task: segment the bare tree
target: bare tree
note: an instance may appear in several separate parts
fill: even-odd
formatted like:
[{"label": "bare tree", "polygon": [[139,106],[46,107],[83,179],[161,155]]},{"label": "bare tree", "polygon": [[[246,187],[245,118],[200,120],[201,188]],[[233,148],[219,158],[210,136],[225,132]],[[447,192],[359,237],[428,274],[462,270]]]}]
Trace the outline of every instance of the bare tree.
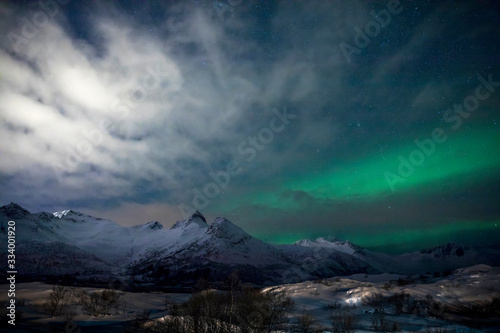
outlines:
[{"label": "bare tree", "polygon": [[285,289],[280,290],[270,290],[263,293],[264,299],[263,310],[264,308],[265,320],[264,320],[266,331],[270,333],[274,331],[286,330],[289,323],[288,316],[294,307],[294,302],[289,296]]},{"label": "bare tree", "polygon": [[241,281],[239,276],[239,272],[237,270],[233,270],[228,277],[227,282],[229,287],[230,293],[230,299],[229,320],[229,326],[231,326],[232,325],[234,309],[235,297],[235,293],[239,290],[241,289]]},{"label": "bare tree", "polygon": [[315,332],[314,325],[315,327],[315,318],[308,314],[304,314],[300,316],[299,316],[297,320],[296,331],[302,333],[311,333]]},{"label": "bare tree", "polygon": [[235,310],[235,319],[237,320],[236,324],[238,325],[240,332],[244,333],[263,332],[264,320],[263,306],[264,298],[263,294],[258,289],[246,286],[244,286],[241,294],[236,303]]},{"label": "bare tree", "polygon": [[183,310],[185,317],[186,325],[189,332],[198,333],[202,333],[202,327],[203,299],[201,294],[194,294],[183,306]]},{"label": "bare tree", "polygon": [[124,303],[120,300],[123,294],[115,290],[110,289],[106,289],[101,291],[94,291],[84,290],[79,293],[79,302],[82,306],[83,310],[85,311],[90,315],[97,317],[104,315],[111,314],[114,309],[116,313],[119,308]]},{"label": "bare tree", "polygon": [[401,325],[397,322],[393,320],[387,319],[384,313],[379,313],[381,314],[378,314],[372,318],[372,327],[375,331],[380,332],[397,332],[401,330]]},{"label": "bare tree", "polygon": [[333,332],[340,333],[354,333],[354,326],[356,322],[356,318],[353,314],[348,311],[335,311],[331,317],[331,321]]},{"label": "bare tree", "polygon": [[61,315],[65,312],[67,307],[72,299],[72,290],[63,286],[60,285],[52,287],[52,291],[49,295],[49,300],[43,305],[50,313],[50,317],[56,317]]}]

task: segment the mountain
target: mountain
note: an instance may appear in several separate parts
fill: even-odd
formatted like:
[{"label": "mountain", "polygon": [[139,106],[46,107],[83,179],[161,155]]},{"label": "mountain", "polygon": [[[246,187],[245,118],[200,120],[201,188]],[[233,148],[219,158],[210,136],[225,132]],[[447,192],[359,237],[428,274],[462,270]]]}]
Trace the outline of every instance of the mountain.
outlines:
[{"label": "mountain", "polygon": [[347,253],[371,266],[375,270],[382,272],[401,274],[407,274],[444,273],[458,268],[472,266],[479,263],[495,266],[500,265],[500,251],[491,249],[475,249],[463,246],[459,244],[450,243],[429,249],[395,255],[372,252],[355,245],[347,241],[329,241],[319,237],[316,241],[306,240],[302,240],[295,243],[295,245],[315,248],[334,249],[342,252]]},{"label": "mountain", "polygon": [[[422,273],[454,269],[480,263],[494,266],[498,264],[499,253],[488,252],[487,256],[482,252],[455,244],[449,244],[431,249],[399,255],[391,255],[371,252],[349,242],[320,238],[313,240],[302,240],[290,245],[272,245],[255,238],[227,219],[219,216],[210,225],[198,210],[187,219],[178,221],[170,229],[165,229],[161,223],[154,221],[131,227],[123,227],[109,220],[94,217],[70,210],[65,210],[53,213],[42,212],[33,214],[15,203],[0,207],[1,233],[6,237],[7,232],[6,223],[10,220],[16,221],[16,261],[19,274],[27,278],[37,280],[52,276],[71,275],[82,281],[107,281],[113,277],[128,277],[137,283],[146,283],[162,285],[193,285],[201,277],[214,281],[223,281],[232,270],[238,270],[243,281],[263,285],[294,282],[343,275],[385,272],[404,274]],[[0,252],[5,253],[6,246]]]},{"label": "mountain", "polygon": [[356,253],[361,251],[363,249],[360,247],[355,245],[348,241],[330,241],[324,238],[319,238],[314,241],[308,239],[300,240],[294,243],[295,245],[300,246],[316,248],[320,247],[325,248],[333,249],[338,251],[352,255],[356,254]]},{"label": "mountain", "polygon": [[31,214],[30,213],[30,212],[22,207],[15,203],[11,202],[10,204],[0,207],[0,213],[4,215],[13,219],[18,219],[23,218]]},{"label": "mountain", "polygon": [[204,217],[200,213],[196,213],[188,219],[176,222],[168,232],[170,238],[175,239],[175,241],[167,243],[162,247],[150,248],[140,259],[136,260],[129,266],[135,275],[139,275],[149,278],[157,278],[181,284],[187,281],[194,282],[201,277],[209,278],[213,280],[224,280],[231,270],[238,269],[241,275],[246,277],[247,281],[258,283],[271,283],[280,279],[279,275],[276,271],[283,270],[291,264],[276,248],[255,238],[244,231],[225,218],[216,218],[212,224],[208,226]]},{"label": "mountain", "polygon": [[[108,274],[115,268],[106,262],[97,254],[78,245],[78,229],[68,224],[75,223],[73,215],[69,214],[67,221],[58,221],[57,217],[49,213],[39,213],[33,214],[13,202],[0,208],[1,233],[6,237],[8,231],[6,222],[11,220],[15,221],[16,251],[16,270],[21,274],[27,277],[33,277],[70,274],[95,275]],[[65,230],[74,232],[68,235],[64,235]],[[8,247],[2,248],[0,253],[5,253]],[[59,222],[67,222],[65,226]]]}]

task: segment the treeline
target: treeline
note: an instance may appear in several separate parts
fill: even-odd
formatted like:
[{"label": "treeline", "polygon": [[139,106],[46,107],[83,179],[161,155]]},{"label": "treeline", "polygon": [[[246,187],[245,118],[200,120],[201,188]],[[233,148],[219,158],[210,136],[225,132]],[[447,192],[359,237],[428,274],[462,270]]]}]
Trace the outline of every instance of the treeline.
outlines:
[{"label": "treeline", "polygon": [[123,293],[113,289],[95,290],[87,290],[76,288],[70,288],[59,285],[53,286],[52,291],[46,301],[38,308],[47,313],[52,317],[57,317],[63,315],[68,317],[72,317],[76,315],[74,307],[79,305],[85,314],[96,317],[125,313],[126,309],[126,302],[122,300]]},{"label": "treeline", "polygon": [[150,321],[147,314],[142,314],[125,329],[126,333],[158,332],[173,333],[243,333],[285,331],[290,332],[290,325],[289,316],[294,307],[294,303],[284,290],[274,289],[262,291],[249,287],[243,287],[239,289],[235,289],[228,291],[205,290],[194,294],[185,302],[180,304],[166,303],[170,315],[155,321]]}]

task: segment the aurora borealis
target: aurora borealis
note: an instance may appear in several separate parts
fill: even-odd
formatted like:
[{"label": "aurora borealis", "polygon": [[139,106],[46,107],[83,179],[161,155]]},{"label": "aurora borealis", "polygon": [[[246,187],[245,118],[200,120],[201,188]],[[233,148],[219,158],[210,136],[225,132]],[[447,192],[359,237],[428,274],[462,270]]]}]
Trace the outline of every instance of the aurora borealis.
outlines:
[{"label": "aurora borealis", "polygon": [[[132,226],[155,219],[169,226],[197,208],[209,219],[222,215],[265,242],[290,243],[304,238],[331,237],[349,240],[360,246],[388,252],[420,249],[453,241],[474,246],[483,245],[500,246],[500,10],[496,1],[396,1],[302,2],[270,1],[110,1],[105,3],[47,0],[52,6],[26,1],[1,2],[0,79],[0,138],[0,205],[13,201],[33,211],[72,209]],[[366,26],[376,27],[389,9],[399,8],[382,28],[366,32]],[[347,57],[341,45],[355,45],[364,38],[370,42]]]},{"label": "aurora borealis", "polygon": [[[470,181],[479,182],[490,177],[490,169],[500,168],[500,155],[489,155],[498,148],[499,132],[486,126],[480,129],[448,137],[443,147],[434,148],[432,154],[424,158],[422,163],[418,165],[413,165],[403,156],[405,152],[412,152],[419,149],[415,144],[411,143],[386,154],[381,158],[377,156],[368,158],[360,163],[355,162],[344,166],[340,163],[331,169],[323,170],[313,177],[309,175],[301,175],[286,181],[282,185],[283,191],[302,192],[316,199],[331,200],[355,199],[360,200],[365,200],[391,194],[391,192],[402,193],[406,191],[417,190],[423,191],[428,187],[459,178],[465,183]],[[299,208],[294,203],[276,195],[276,193],[263,193],[257,198],[252,197],[241,200],[273,207],[285,207],[289,209]],[[403,162],[408,176],[400,176],[397,170]],[[387,171],[399,179],[394,180],[390,177],[386,177]]]}]

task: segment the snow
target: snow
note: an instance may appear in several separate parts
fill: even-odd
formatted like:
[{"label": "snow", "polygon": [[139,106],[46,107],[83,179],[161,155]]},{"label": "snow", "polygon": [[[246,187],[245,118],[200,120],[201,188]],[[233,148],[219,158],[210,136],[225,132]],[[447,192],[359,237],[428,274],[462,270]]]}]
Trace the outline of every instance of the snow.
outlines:
[{"label": "snow", "polygon": [[[450,305],[484,302],[500,296],[500,254],[493,249],[468,249],[452,243],[422,251],[393,255],[372,252],[348,242],[321,238],[314,240],[302,240],[290,245],[272,245],[255,238],[227,219],[218,216],[210,226],[201,213],[197,212],[187,219],[179,221],[166,230],[160,222],[154,221],[131,227],[123,227],[109,220],[92,217],[69,209],[53,213],[31,213],[18,205],[12,203],[0,208],[0,221],[16,220],[16,254],[21,272],[36,274],[78,274],[100,278],[106,282],[113,276],[124,278],[124,272],[131,266],[147,267],[152,263],[158,263],[170,269],[178,266],[180,271],[203,264],[214,270],[217,264],[225,274],[235,267],[251,267],[265,278],[264,284],[275,284],[273,288],[287,290],[296,304],[294,317],[305,313],[313,315],[325,327],[330,326],[331,305],[338,303],[344,309],[355,313],[363,329],[357,332],[368,332],[376,309],[362,303],[365,298],[377,293],[388,296],[402,291],[422,300],[429,295],[441,303]],[[164,316],[164,293],[124,293],[130,305],[127,313],[99,318],[95,318],[80,314],[77,321],[80,325],[99,325],[133,319],[134,313],[146,308],[154,312],[154,319]],[[395,316],[386,309],[391,318],[400,321],[406,331],[423,331],[423,327],[460,327],[440,319],[407,315]],[[51,287],[42,283],[17,283],[17,299],[26,298],[35,303],[47,298]],[[46,323],[53,320],[26,308],[25,319],[39,323]],[[451,275],[442,278],[431,273],[454,270]],[[189,298],[188,294],[168,294],[179,301]],[[7,293],[5,284],[0,286],[0,300],[5,300]],[[404,286],[394,283],[400,279],[406,279],[410,282]],[[418,279],[424,273],[427,279]]]},{"label": "snow", "polygon": [[[308,281],[295,284],[284,285],[279,289],[285,289],[295,302],[296,315],[307,313],[313,315],[322,324],[328,327],[330,323],[329,317],[332,312],[325,307],[329,304],[339,303],[344,309],[356,315],[359,323],[366,330],[357,330],[357,332],[371,332],[371,319],[376,311],[371,307],[363,304],[362,299],[376,293],[387,296],[404,291],[418,298],[424,298],[428,295],[433,296],[435,300],[449,305],[464,304],[472,304],[490,300],[494,297],[500,297],[500,267],[490,267],[483,265],[478,265],[456,271],[447,278],[439,279],[430,283],[418,282],[414,284],[400,287],[393,286],[387,291],[385,286],[390,280],[381,279],[382,275],[376,275],[358,280],[359,275],[332,279],[326,279],[321,282]],[[386,309],[389,317],[402,323],[403,331],[425,331],[425,328],[439,327],[464,329],[465,327],[428,316],[402,315],[396,316],[391,313],[390,309]],[[484,274],[473,279],[479,279],[471,286],[469,272],[480,268]],[[392,277],[386,274],[387,279]]]},{"label": "snow", "polygon": [[[500,267],[479,264],[454,270],[448,277],[419,280],[406,285],[399,285],[393,282],[404,276],[396,274],[356,274],[290,284],[283,284],[263,289],[286,290],[295,303],[295,308],[292,317],[297,317],[306,313],[311,315],[328,331],[333,306],[352,313],[357,317],[357,332],[373,332],[370,321],[378,314],[375,308],[364,304],[363,300],[376,293],[388,296],[402,292],[407,293],[418,299],[423,299],[430,295],[438,302],[452,306],[459,304],[475,304],[500,297]],[[230,243],[234,246],[233,251],[228,253],[225,260],[239,260],[243,247],[256,248],[257,253],[266,253],[277,250],[253,238],[248,238],[247,234],[229,221],[219,221],[213,228],[218,236],[207,232],[210,226],[194,220],[178,222],[177,227],[168,230],[147,228],[153,224],[119,229],[123,232],[128,232],[134,242],[133,246],[143,246],[150,238],[155,242],[155,235],[168,236],[170,241],[177,241],[176,236],[183,235],[196,244],[196,251],[208,251],[205,246],[226,246]],[[164,310],[165,295],[178,302],[186,301],[190,294],[152,292],[148,293],[138,293],[124,292],[124,298],[128,304],[124,312],[97,318],[83,314],[81,308],[75,307],[77,315],[75,322],[80,326],[99,326],[112,323],[120,324],[133,319],[135,315],[143,310],[150,310],[152,319],[162,318],[169,314]],[[425,315],[394,315],[392,308],[383,308],[388,318],[400,322],[404,332],[424,332],[428,328],[467,329],[463,325]],[[16,299],[28,299],[27,304],[39,304],[49,296],[52,286],[38,282],[17,283]],[[82,215],[75,215],[73,221],[60,219],[61,234],[68,235],[64,225],[82,226],[81,232],[85,231],[84,227],[87,223],[103,231],[115,230],[111,221],[92,219]],[[50,322],[65,321],[64,316],[52,318],[27,306],[22,306],[23,322],[45,324]],[[6,301],[8,285],[2,284],[0,288],[0,301]],[[60,244],[65,250],[55,249],[59,252],[70,252],[66,244]],[[92,235],[99,238],[99,232],[93,230]],[[476,329],[475,332],[493,332],[493,329],[483,331]],[[189,255],[194,249],[185,249]],[[235,245],[231,242],[245,240]],[[45,254],[46,249],[37,249]]]},{"label": "snow", "polygon": [[[428,284],[420,283],[411,286],[395,287],[389,291],[384,289],[383,284],[389,281],[382,281],[375,283],[355,280],[351,277],[346,277],[324,280],[321,284],[309,281],[293,284],[281,285],[267,288],[263,290],[285,290],[295,302],[295,307],[291,317],[297,317],[305,313],[313,316],[319,324],[325,328],[323,332],[327,332],[330,327],[330,317],[332,310],[327,307],[335,302],[339,303],[342,311],[348,311],[357,317],[357,332],[374,332],[371,328],[371,320],[376,314],[375,309],[362,303],[363,298],[374,293],[389,295],[403,291],[417,297],[432,295],[435,299],[447,304],[453,304],[458,301],[464,304],[480,301],[500,296],[498,291],[491,291],[490,283],[494,282],[495,290],[500,290],[500,282],[498,278],[500,271],[499,267],[487,269],[480,278],[479,285],[469,290],[468,281],[464,280],[459,283],[449,287],[455,298],[440,296],[443,285],[447,285],[449,280],[457,280],[464,275],[459,270],[446,279],[440,279]],[[191,294],[154,292],[146,293],[123,292],[127,306],[117,314],[100,317],[92,317],[83,313],[82,309],[78,305],[73,309],[77,316],[73,319],[78,326],[98,326],[113,323],[122,323],[134,319],[136,314],[144,310],[150,311],[152,320],[157,320],[168,315],[165,309],[165,295],[172,301],[179,303],[187,300]],[[390,309],[385,309],[388,318],[402,323],[403,332],[425,332],[426,328],[464,329],[470,331],[465,326],[428,316],[404,315],[397,316],[390,313]],[[48,298],[53,286],[39,282],[31,283],[18,283],[16,294],[18,300],[26,298],[28,305],[38,305]],[[51,318],[29,306],[22,306],[23,322],[27,324],[46,324],[52,322],[65,322],[65,316]],[[5,301],[7,296],[7,285],[0,285],[0,301]],[[489,332],[475,329],[475,333]],[[88,290],[102,290],[97,288],[84,288]]]},{"label": "snow", "polygon": [[[166,293],[158,292],[139,292],[137,293],[118,291],[123,294],[122,299],[126,302],[126,306],[119,310],[118,314],[99,317],[95,317],[85,314],[80,306],[73,306],[72,310],[76,315],[74,322],[79,326],[88,326],[105,325],[113,323],[123,323],[134,319],[136,314],[145,310],[151,313],[150,319],[160,318],[166,315],[165,306],[165,299]],[[52,290],[52,285],[47,284],[40,282],[32,282],[28,283],[17,283],[16,300],[26,299],[29,305],[22,308],[23,315],[22,319],[23,323],[30,322],[27,324],[48,324],[54,322],[65,322],[65,316],[51,318],[37,310],[40,305],[47,300]],[[169,300],[178,303],[184,302],[189,298],[190,294],[170,293],[168,295]],[[0,285],[0,301],[5,301],[7,296],[6,285]],[[103,290],[98,288],[84,288],[85,290],[94,291],[98,291]]]},{"label": "snow", "polygon": [[[144,270],[152,264],[157,264],[180,271],[199,268],[191,265],[205,265],[214,270],[213,264],[223,273],[234,268],[252,267],[262,278],[258,283],[266,284],[287,283],[332,276],[357,274],[359,279],[366,277],[382,280],[397,279],[408,274],[425,274],[482,264],[467,274],[476,275],[500,263],[500,252],[495,256],[494,250],[489,249],[486,257],[478,249],[466,249],[452,243],[433,249],[397,255],[370,252],[349,242],[322,238],[314,240],[303,240],[291,245],[272,245],[255,238],[227,219],[218,216],[209,226],[201,213],[197,212],[187,219],[178,221],[169,229],[165,229],[159,221],[152,221],[132,227],[123,227],[112,221],[94,217],[70,210],[65,210],[53,213],[32,213],[12,203],[0,208],[0,220],[6,221],[16,217],[16,242],[32,265],[25,267],[29,271],[36,263],[36,272],[49,263],[49,258],[40,257],[41,248],[57,260],[57,265],[48,266],[55,273],[64,275],[64,268],[77,269],[76,263],[82,266],[82,271],[103,274],[123,271],[131,267],[137,267]],[[393,275],[378,275],[383,272]],[[96,271],[92,272],[92,267],[97,267]],[[139,273],[147,275],[147,270]]]},{"label": "snow", "polygon": [[71,211],[69,210],[62,210],[64,211],[55,212],[52,214],[56,217],[61,218],[66,215]]},{"label": "snow", "polygon": [[320,247],[325,248],[334,249],[338,251],[352,255],[356,253],[357,248],[351,243],[347,241],[330,241],[324,238],[320,237],[314,241],[308,239],[297,241],[295,244],[299,246],[312,247]]}]

